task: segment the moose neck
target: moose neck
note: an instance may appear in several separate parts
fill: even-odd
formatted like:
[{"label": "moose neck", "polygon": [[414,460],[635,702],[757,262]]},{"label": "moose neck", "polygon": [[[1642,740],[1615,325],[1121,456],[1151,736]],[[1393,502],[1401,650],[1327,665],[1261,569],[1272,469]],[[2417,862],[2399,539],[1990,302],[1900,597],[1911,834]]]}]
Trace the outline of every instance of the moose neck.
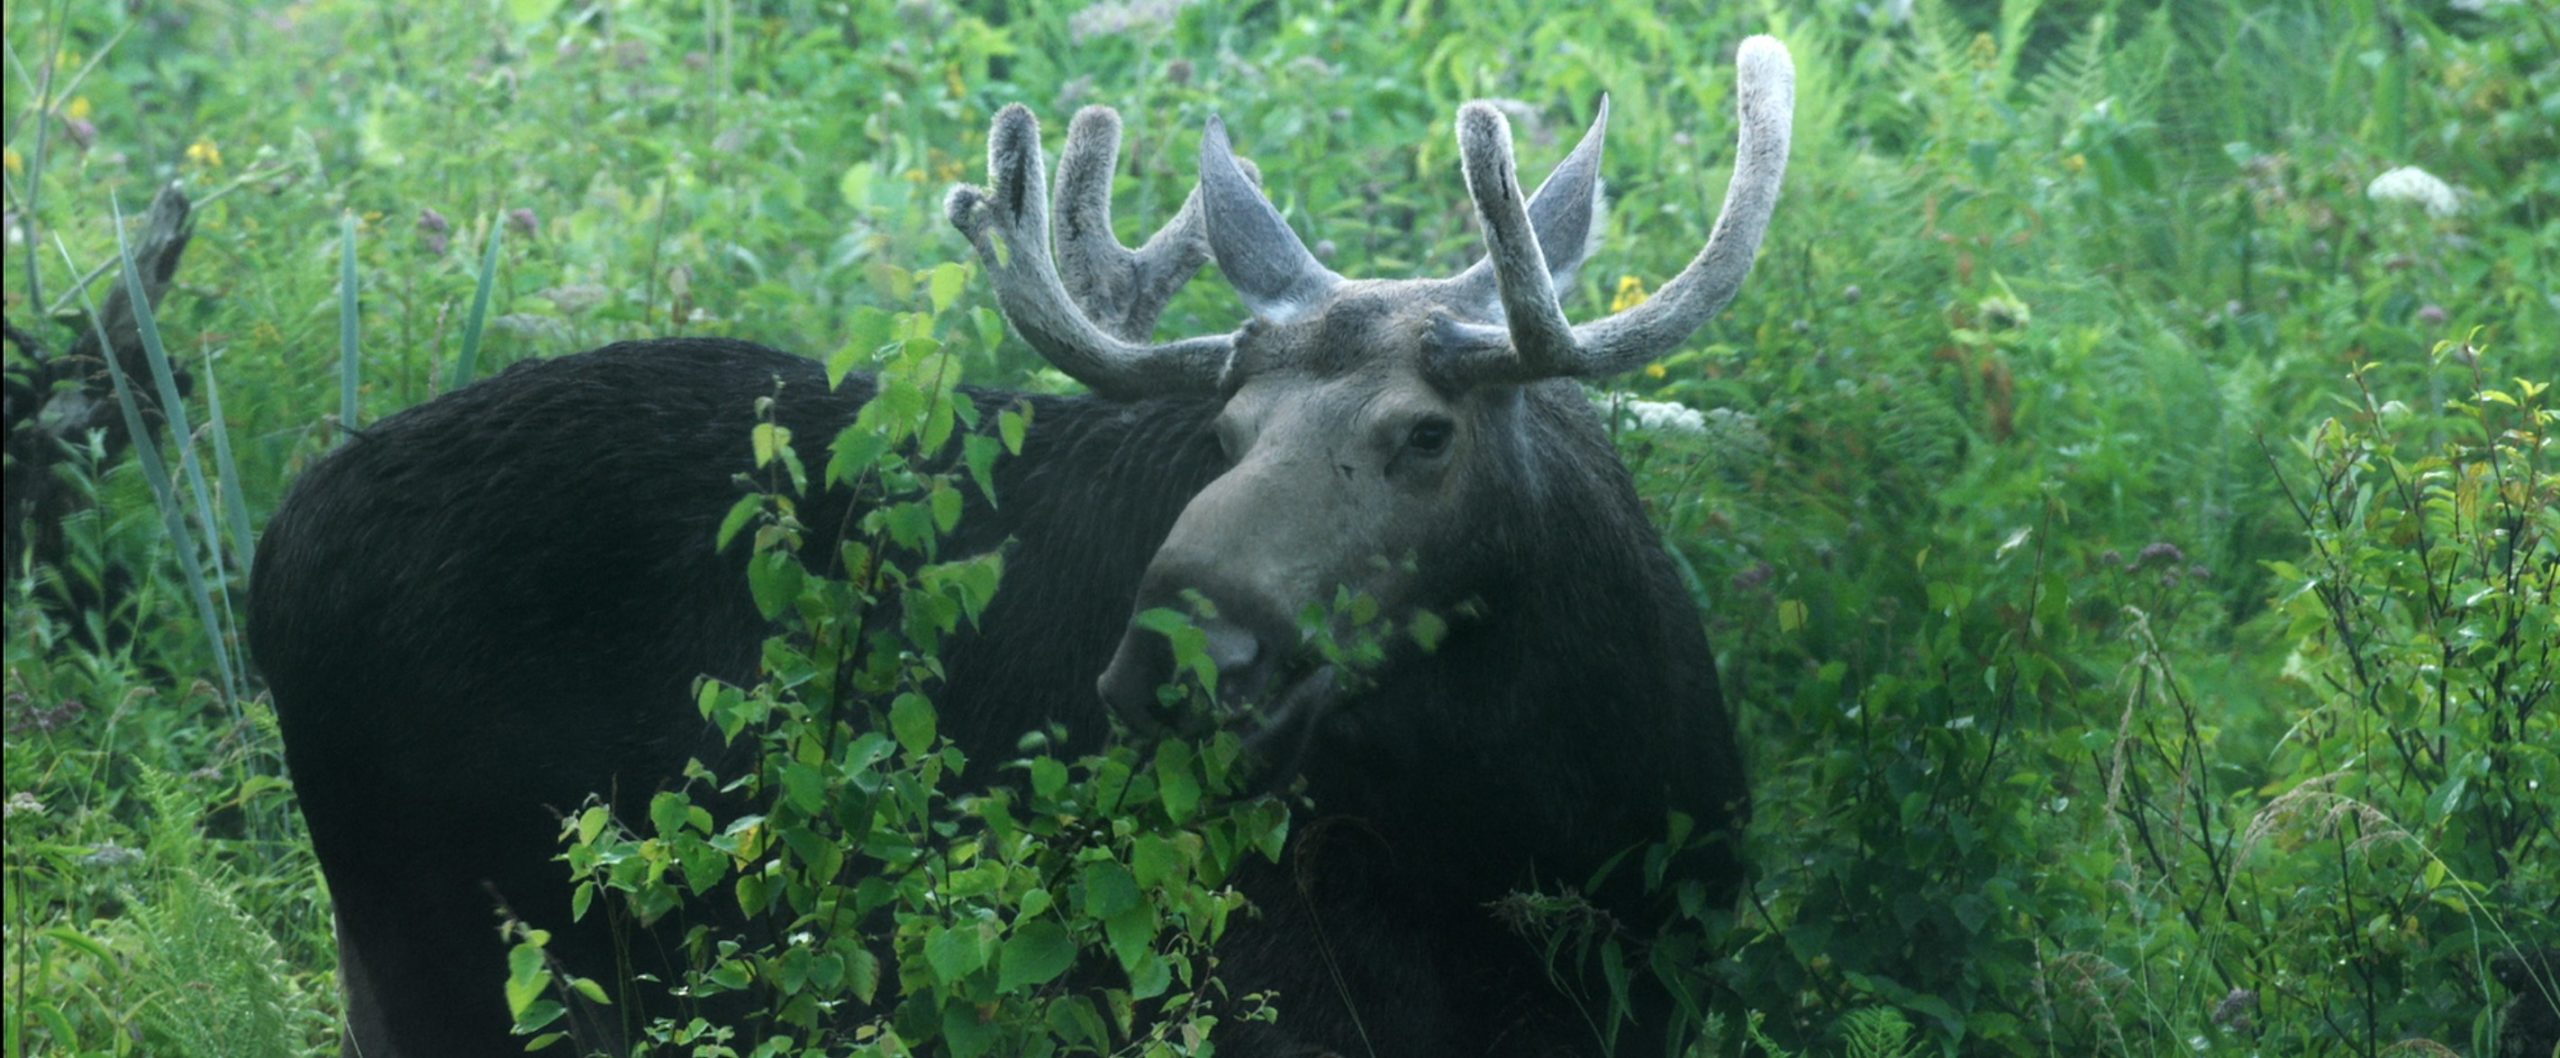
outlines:
[{"label": "moose neck", "polygon": [[[1717,741],[1697,734],[1729,729],[1699,613],[1643,512],[1628,473],[1576,383],[1548,383],[1524,391],[1521,410],[1527,500],[1490,510],[1478,534],[1475,616],[1457,623],[1434,657],[1388,665],[1375,687],[1343,705],[1309,750],[1305,767],[1318,813],[1372,819],[1427,818],[1443,822],[1429,831],[1381,831],[1404,864],[1430,864],[1428,886],[1474,892],[1486,900],[1533,882],[1579,884],[1580,877],[1519,878],[1488,866],[1521,860],[1583,869],[1632,844],[1661,836],[1665,811],[1678,808],[1712,828],[1747,812],[1738,760],[1671,759]],[[1523,835],[1535,835],[1542,847],[1518,849]]]}]

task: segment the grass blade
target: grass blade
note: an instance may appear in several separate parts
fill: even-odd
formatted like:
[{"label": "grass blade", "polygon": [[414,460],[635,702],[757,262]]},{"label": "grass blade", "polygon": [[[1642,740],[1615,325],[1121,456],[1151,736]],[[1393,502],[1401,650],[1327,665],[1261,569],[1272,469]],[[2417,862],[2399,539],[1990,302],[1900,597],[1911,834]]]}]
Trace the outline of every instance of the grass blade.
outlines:
[{"label": "grass blade", "polygon": [[359,404],[358,387],[360,360],[358,284],[356,257],[356,218],[351,210],[342,213],[341,224],[342,247],[340,284],[341,396],[340,425],[344,434],[352,434],[358,425]]},{"label": "grass blade", "polygon": [[194,436],[164,343],[156,325],[156,317],[125,234],[125,219],[118,204],[111,201],[110,208],[117,236],[121,280],[134,315],[136,329],[159,399],[162,412],[176,446],[179,462],[192,495],[197,524],[204,533],[217,582],[222,582],[224,567],[219,528],[207,479],[194,447]]},{"label": "grass blade", "polygon": [[[124,218],[118,203],[109,201],[117,238],[121,278],[134,315],[136,328],[194,504],[197,525],[202,529],[204,548],[199,552],[189,552],[187,562],[208,562],[226,620],[212,630],[217,651],[225,651],[236,638],[223,633],[235,625],[229,618],[230,591],[222,532],[201,458],[195,448],[195,436],[176,383],[173,366],[157,326],[155,307],[150,303],[125,230]],[[226,677],[225,692],[236,700],[240,689]],[[245,550],[249,542],[244,534],[234,543]]]},{"label": "grass blade", "polygon": [[448,390],[461,388],[472,380],[491,297],[504,228],[503,217],[492,220],[472,305],[462,333],[460,353],[451,375]]},{"label": "grass blade", "polygon": [[202,373],[208,405],[208,430],[213,442],[217,471],[223,485],[221,491],[230,532],[244,580],[250,572],[255,549],[250,520],[241,484],[243,480],[236,466],[228,436],[227,420],[220,401],[213,362],[209,353],[203,358]]},{"label": "grass blade", "polygon": [[[43,176],[48,155],[49,132],[53,122],[45,112],[40,110],[34,121],[32,140],[25,163],[24,219],[18,222],[23,226],[26,248],[26,287],[29,305],[43,305],[43,288],[40,267],[40,242],[36,233],[44,181]],[[52,98],[52,87],[62,31],[57,25],[52,39],[48,43],[40,81],[35,93],[38,101],[49,106]]]},{"label": "grass blade", "polygon": [[[237,709],[240,701],[236,671],[224,643],[222,615],[215,606],[200,563],[195,560],[198,549],[166,465],[148,432],[128,380],[105,330],[102,315],[84,287],[81,298],[104,354],[104,359],[137,460],[153,492],[165,531],[182,558],[180,565],[210,644],[227,700]],[[81,272],[57,236],[56,246],[72,275]]]}]

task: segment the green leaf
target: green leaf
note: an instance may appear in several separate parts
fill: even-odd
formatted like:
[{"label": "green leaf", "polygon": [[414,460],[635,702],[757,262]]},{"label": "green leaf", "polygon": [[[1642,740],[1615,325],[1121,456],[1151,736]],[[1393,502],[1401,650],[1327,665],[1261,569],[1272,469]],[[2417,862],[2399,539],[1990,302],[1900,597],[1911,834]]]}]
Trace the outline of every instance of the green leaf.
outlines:
[{"label": "green leaf", "polygon": [[1416,612],[1410,620],[1409,634],[1416,644],[1426,653],[1433,653],[1445,638],[1448,628],[1446,621],[1433,612],[1425,610]]},{"label": "green leaf", "polygon": [[2469,783],[2469,776],[2457,774],[2438,786],[2427,798],[2425,804],[2427,816],[2431,823],[2441,824],[2463,808]]},{"label": "green leaf", "polygon": [[758,422],[751,433],[755,467],[762,468],[771,464],[781,450],[789,446],[791,439],[791,430],[770,422]]},{"label": "green leaf", "polygon": [[850,165],[840,177],[838,189],[841,197],[845,204],[857,210],[868,209],[872,203],[872,190],[879,177],[879,164],[875,161],[865,161]]},{"label": "green leaf", "polygon": [[1050,798],[1055,797],[1067,782],[1068,772],[1065,764],[1046,756],[1033,759],[1030,763],[1033,790],[1039,797]]},{"label": "green leaf", "polygon": [[1086,865],[1082,873],[1085,915],[1097,919],[1107,919],[1139,906],[1141,898],[1140,889],[1129,870],[1117,862],[1103,861]]},{"label": "green leaf", "polygon": [[940,533],[948,535],[956,526],[963,511],[963,496],[958,490],[937,479],[929,497],[929,501],[936,526]]},{"label": "green leaf", "polygon": [[862,306],[855,309],[848,321],[846,342],[828,359],[828,373],[831,387],[841,385],[844,378],[857,367],[869,366],[875,362],[882,348],[889,344],[895,328],[895,315],[874,306]]},{"label": "green leaf", "polygon": [[999,991],[1011,993],[1021,988],[1045,984],[1061,975],[1073,963],[1078,947],[1063,927],[1050,920],[1037,920],[1019,927],[1005,943],[1000,956]]},{"label": "green leaf", "polygon": [[577,841],[583,845],[591,845],[602,832],[610,817],[608,812],[602,805],[591,805],[582,811],[578,819],[577,830]]},{"label": "green leaf", "polygon": [[928,290],[934,313],[938,316],[947,311],[965,289],[968,276],[967,267],[957,262],[947,262],[932,269],[928,281]]},{"label": "green leaf", "polygon": [[649,807],[649,815],[656,834],[661,837],[672,837],[683,831],[691,803],[689,799],[681,793],[673,791],[661,791],[653,795]]},{"label": "green leaf", "polygon": [[938,928],[930,935],[925,947],[927,960],[942,984],[957,984],[984,967],[989,954],[981,928],[971,924],[953,928]]},{"label": "green leaf", "polygon": [[910,754],[920,756],[929,751],[937,735],[937,718],[934,706],[922,695],[911,691],[897,696],[890,710],[890,722],[892,730],[900,745]]},{"label": "green leaf", "polygon": [[847,967],[845,958],[840,952],[829,951],[810,958],[808,970],[808,981],[822,992],[833,993],[841,989],[845,982]]},{"label": "green leaf", "polygon": [[985,307],[974,308],[970,314],[982,348],[993,350],[1001,343],[1005,328],[1001,314],[993,309]]},{"label": "green leaf", "polygon": [[510,972],[504,988],[511,1015],[521,1019],[552,982],[552,974],[545,966],[542,947],[529,942],[520,942],[510,949],[508,960]]},{"label": "green leaf", "polygon": [[505,0],[504,9],[519,31],[535,29],[545,23],[561,5],[562,0]]},{"label": "green leaf", "polygon": [[780,618],[798,598],[805,580],[805,571],[796,558],[787,551],[775,550],[757,555],[749,564],[749,584],[751,595],[761,614],[768,619]]},{"label": "green leaf", "polygon": [[855,998],[866,1004],[872,1003],[877,995],[881,972],[881,965],[877,955],[867,949],[857,948],[850,953],[850,972],[849,989]]},{"label": "green leaf", "polygon": [[980,1058],[992,1049],[997,1033],[996,1027],[972,1003],[952,1003],[944,1008],[942,1034],[955,1058]]},{"label": "green leaf", "polygon": [[1142,1000],[1151,999],[1164,994],[1171,982],[1170,966],[1163,956],[1153,951],[1147,951],[1139,959],[1136,966],[1129,970],[1132,998]]},{"label": "green leaf", "polygon": [[[813,765],[795,761],[785,766],[781,776],[787,802],[804,813],[815,814],[823,810],[825,803],[824,779]],[[787,834],[796,832],[797,828],[784,828]]]},{"label": "green leaf", "polygon": [[1193,751],[1188,743],[1178,739],[1168,739],[1159,743],[1155,757],[1155,769],[1159,790],[1159,799],[1171,820],[1177,824],[1187,822],[1194,814],[1202,794],[1193,767]]},{"label": "green leaf", "polygon": [[751,494],[737,500],[723,519],[715,539],[715,550],[725,551],[730,543],[763,508],[763,497]]},{"label": "green leaf", "polygon": [[1134,878],[1140,887],[1151,890],[1163,888],[1167,883],[1182,880],[1188,860],[1173,842],[1155,834],[1142,834],[1134,841],[1131,856],[1131,865]]},{"label": "green leaf", "polygon": [[1105,931],[1110,947],[1124,969],[1134,975],[1143,960],[1153,954],[1152,947],[1158,925],[1153,907],[1138,905],[1109,916],[1105,922]]},{"label": "green leaf", "polygon": [[974,433],[963,437],[963,459],[971,479],[991,507],[996,503],[994,465],[1001,448],[1000,442],[994,438]]},{"label": "green leaf", "polygon": [[827,468],[827,479],[832,482],[850,482],[881,466],[892,444],[888,438],[856,424],[840,431],[830,445],[830,458]]}]

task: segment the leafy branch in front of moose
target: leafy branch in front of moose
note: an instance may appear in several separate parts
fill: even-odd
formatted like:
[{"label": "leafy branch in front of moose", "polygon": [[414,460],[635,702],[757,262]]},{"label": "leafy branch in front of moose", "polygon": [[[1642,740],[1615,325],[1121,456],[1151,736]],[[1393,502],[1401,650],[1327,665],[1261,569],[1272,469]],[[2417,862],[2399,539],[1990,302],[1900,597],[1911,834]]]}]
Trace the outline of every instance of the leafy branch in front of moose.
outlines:
[{"label": "leafy branch in front of moose", "polygon": [[[957,385],[957,350],[974,336],[941,327],[967,272],[950,264],[910,276],[920,311],[860,310],[828,374],[841,387],[856,365],[873,369],[875,394],[832,441],[818,483],[767,399],[752,437],[757,480],[720,526],[720,546],[747,545],[750,592],[777,632],[764,643],[756,685],[700,684],[699,708],[731,743],[730,765],[692,764],[686,789],[656,792],[643,822],[592,804],[563,828],[578,915],[608,914],[646,926],[672,914],[719,912],[685,934],[691,968],[683,981],[571,981],[541,957],[541,936],[521,930],[507,995],[532,1048],[589,1036],[569,1030],[621,989],[659,989],[686,1002],[687,1016],[625,1026],[620,1036],[697,1055],[1204,1055],[1210,1029],[1232,1019],[1271,1016],[1266,996],[1230,995],[1216,977],[1212,948],[1245,900],[1225,882],[1248,856],[1278,857],[1289,815],[1276,798],[1239,799],[1245,753],[1234,734],[1119,746],[1067,762],[1047,752],[1062,731],[1027,734],[1019,759],[980,769],[942,732],[932,695],[942,675],[938,648],[987,606],[1001,577],[1001,555],[942,556],[939,546],[960,522],[965,488],[993,497],[995,459],[1020,452],[1030,408],[979,409]],[[844,512],[845,525],[811,524],[820,509]]]}]

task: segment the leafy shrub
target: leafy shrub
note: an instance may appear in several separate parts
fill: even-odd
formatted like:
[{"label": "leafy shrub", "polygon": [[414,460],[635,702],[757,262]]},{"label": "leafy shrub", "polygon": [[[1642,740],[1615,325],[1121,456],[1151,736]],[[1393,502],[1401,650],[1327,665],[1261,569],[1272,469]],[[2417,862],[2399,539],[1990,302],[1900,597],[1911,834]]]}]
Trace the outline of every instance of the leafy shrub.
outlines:
[{"label": "leafy shrub", "polygon": [[[858,363],[878,368],[878,393],[830,444],[831,458],[814,483],[783,428],[768,420],[753,437],[763,491],[742,499],[726,520],[721,542],[749,545],[752,594],[781,630],[766,642],[757,686],[703,685],[703,716],[750,751],[751,769],[724,777],[697,762],[688,789],[655,794],[645,820],[616,820],[597,804],[565,826],[577,911],[648,925],[691,898],[735,903],[744,921],[693,926],[685,941],[693,965],[682,982],[560,980],[542,958],[540,931],[522,930],[508,991],[521,1025],[541,1047],[583,1017],[609,1017],[616,990],[671,987],[705,1012],[628,1028],[652,1043],[700,1054],[1020,1055],[1208,1053],[1206,1039],[1221,1021],[1271,1015],[1261,996],[1230,995],[1216,978],[1213,947],[1244,900],[1223,882],[1248,856],[1278,857],[1289,815],[1277,798],[1242,796],[1245,764],[1235,735],[1112,748],[1068,763],[1046,753],[1050,737],[1035,732],[997,775],[978,770],[939,730],[937,643],[977,617],[999,586],[1001,555],[939,559],[936,543],[961,517],[960,488],[992,489],[992,461],[1021,445],[1028,408],[981,409],[957,387],[956,347],[937,333],[967,273],[951,265],[918,276],[931,308],[880,315],[830,365],[836,380]],[[863,514],[836,554],[808,554],[799,501],[812,487],[851,490]]]}]

